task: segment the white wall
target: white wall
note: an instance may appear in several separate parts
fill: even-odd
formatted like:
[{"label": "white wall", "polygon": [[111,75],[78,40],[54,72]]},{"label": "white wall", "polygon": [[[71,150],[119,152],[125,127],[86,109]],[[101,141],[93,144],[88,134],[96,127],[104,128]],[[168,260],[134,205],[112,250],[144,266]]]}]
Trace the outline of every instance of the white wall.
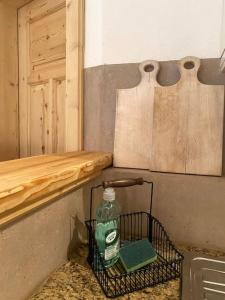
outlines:
[{"label": "white wall", "polygon": [[225,47],[225,0],[223,0],[223,7],[222,12],[223,10],[222,17],[222,22],[221,37],[221,54],[222,52]]},{"label": "white wall", "polygon": [[219,57],[221,51],[221,47],[223,4],[223,0],[169,0],[86,0],[86,43],[85,66],[88,67],[103,64],[109,64],[133,62],[138,62],[147,59],[165,60],[174,59],[179,59],[187,55],[194,55],[202,58],[211,57]]},{"label": "white wall", "polygon": [[103,38],[102,32],[103,24],[103,0],[86,0],[85,3],[85,66],[87,67],[91,66],[100,65],[103,63],[103,55],[102,57],[103,49],[103,42],[102,44]]}]

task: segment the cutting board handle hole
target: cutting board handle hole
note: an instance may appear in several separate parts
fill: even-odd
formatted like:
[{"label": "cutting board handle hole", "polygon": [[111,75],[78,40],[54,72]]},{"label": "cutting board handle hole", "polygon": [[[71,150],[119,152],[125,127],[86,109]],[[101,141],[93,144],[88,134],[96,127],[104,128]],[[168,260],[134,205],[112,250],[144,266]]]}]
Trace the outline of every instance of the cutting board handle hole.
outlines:
[{"label": "cutting board handle hole", "polygon": [[144,71],[148,73],[152,72],[155,68],[154,65],[150,64],[148,64],[144,66]]},{"label": "cutting board handle hole", "polygon": [[195,63],[191,61],[188,61],[184,63],[184,68],[189,70],[194,68],[195,67]]}]

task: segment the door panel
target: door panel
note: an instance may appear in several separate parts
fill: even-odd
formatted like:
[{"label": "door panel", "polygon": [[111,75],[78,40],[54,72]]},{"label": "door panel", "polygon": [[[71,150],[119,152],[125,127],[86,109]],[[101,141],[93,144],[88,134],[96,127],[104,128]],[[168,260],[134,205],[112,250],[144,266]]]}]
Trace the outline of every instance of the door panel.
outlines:
[{"label": "door panel", "polygon": [[66,54],[66,11],[64,7],[62,9],[46,15],[40,19],[30,23],[30,56],[32,65],[34,65],[58,59],[65,58]]},{"label": "door panel", "polygon": [[53,0],[55,1],[49,0],[33,0],[29,6],[27,6],[27,8],[28,16],[31,21],[33,21],[36,19],[41,18],[46,15],[55,11],[58,10],[64,6],[65,6],[65,1],[61,0]]},{"label": "door panel", "polygon": [[49,85],[45,84],[44,85],[40,85],[32,87],[31,88],[31,93],[32,105],[30,105],[30,122],[29,126],[30,130],[30,151],[31,153],[35,153],[36,155],[45,153],[45,128],[46,124],[44,123],[45,119],[45,104],[47,103],[48,93],[48,86]]}]

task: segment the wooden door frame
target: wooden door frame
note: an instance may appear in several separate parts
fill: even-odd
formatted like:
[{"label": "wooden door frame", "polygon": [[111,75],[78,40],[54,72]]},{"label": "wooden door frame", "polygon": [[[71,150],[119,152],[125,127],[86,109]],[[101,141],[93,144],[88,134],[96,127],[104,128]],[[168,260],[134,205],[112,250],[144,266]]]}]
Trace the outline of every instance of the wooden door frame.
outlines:
[{"label": "wooden door frame", "polygon": [[[83,150],[83,85],[84,53],[84,19],[85,13],[84,9],[85,4],[85,0],[66,0],[66,7],[67,11],[66,16],[66,52],[72,55],[66,55],[66,99],[74,99],[70,104],[67,100],[66,111],[66,151]],[[71,126],[75,126],[77,133],[77,139],[74,134],[72,136],[70,130]],[[73,111],[69,108],[73,105],[77,108],[76,115],[77,116],[73,115]],[[74,32],[75,28],[76,30],[75,34]],[[77,124],[76,121],[76,116],[77,118]]]},{"label": "wooden door frame", "polygon": [[[84,27],[85,5],[85,0],[66,0],[66,87],[65,110],[65,138],[66,142],[65,147],[66,152],[79,150],[83,150],[83,79],[84,57]],[[28,144],[29,137],[27,124],[28,118],[28,110],[24,111],[20,108],[23,106],[21,104],[24,100],[23,107],[28,106],[26,94],[25,96],[23,91],[26,91],[25,85],[28,83],[23,79],[28,77],[27,70],[22,70],[22,66],[19,65],[19,123],[20,157],[25,157],[29,155],[28,148],[23,146]],[[18,39],[19,43],[18,47],[24,44],[27,39],[25,30],[21,31],[18,23],[19,29],[19,35]],[[21,58],[26,60],[26,51],[21,51],[25,57]],[[71,128],[75,128],[72,132]]]}]

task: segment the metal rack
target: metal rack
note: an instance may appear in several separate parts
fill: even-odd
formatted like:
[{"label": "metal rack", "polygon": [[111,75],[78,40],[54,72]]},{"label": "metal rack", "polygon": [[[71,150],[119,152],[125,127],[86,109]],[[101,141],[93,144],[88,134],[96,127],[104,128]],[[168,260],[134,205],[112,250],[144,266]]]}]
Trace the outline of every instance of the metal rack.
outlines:
[{"label": "metal rack", "polygon": [[[183,257],[177,250],[170,240],[163,226],[156,218],[152,216],[153,186],[153,182],[146,181],[141,178],[134,179],[125,179],[109,181],[105,181],[100,185],[91,188],[90,211],[90,220],[85,222],[88,230],[89,238],[89,248],[88,261],[94,273],[104,292],[107,297],[112,298],[116,297],[148,287],[151,287],[157,284],[166,282],[173,279],[180,278],[180,291],[182,288],[182,267]],[[104,188],[109,187],[121,188],[136,185],[142,185],[146,184],[150,185],[150,191],[151,191],[149,212],[137,212],[126,214],[120,216],[120,242],[122,247],[125,242],[139,240],[147,237],[152,244],[157,254],[157,260],[138,270],[128,273],[123,268],[119,260],[112,268],[106,268],[99,252],[95,238],[95,234],[96,220],[92,219],[92,215],[93,193],[95,189],[102,187]]]}]

